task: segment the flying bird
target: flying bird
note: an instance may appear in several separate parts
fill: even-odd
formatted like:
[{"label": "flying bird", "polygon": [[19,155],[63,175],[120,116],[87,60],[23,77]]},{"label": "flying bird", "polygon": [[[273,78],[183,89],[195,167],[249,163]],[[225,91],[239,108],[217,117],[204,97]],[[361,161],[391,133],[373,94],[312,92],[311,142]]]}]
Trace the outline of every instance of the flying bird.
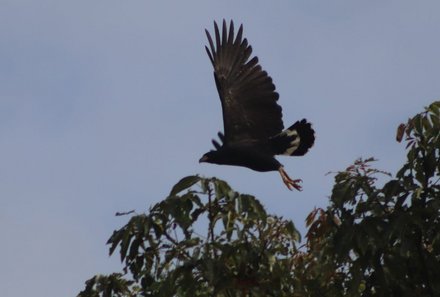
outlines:
[{"label": "flying bird", "polygon": [[235,36],[234,31],[234,25],[232,19],[228,28],[224,19],[221,34],[218,25],[214,21],[215,39],[205,29],[210,48],[205,46],[208,55],[214,69],[214,77],[221,103],[223,114],[224,133],[218,133],[221,144],[217,140],[212,140],[215,149],[205,153],[199,162],[205,162],[226,165],[243,166],[260,172],[273,171],[278,171],[284,183],[290,190],[294,189],[301,190],[301,179],[291,179],[280,162],[275,159],[275,155],[302,156],[311,148],[315,140],[314,131],[306,118],[296,122],[288,128],[284,130],[282,118],[282,109],[277,103],[279,97],[271,78],[261,67],[256,56],[251,57],[252,48],[244,37],[242,24]]}]

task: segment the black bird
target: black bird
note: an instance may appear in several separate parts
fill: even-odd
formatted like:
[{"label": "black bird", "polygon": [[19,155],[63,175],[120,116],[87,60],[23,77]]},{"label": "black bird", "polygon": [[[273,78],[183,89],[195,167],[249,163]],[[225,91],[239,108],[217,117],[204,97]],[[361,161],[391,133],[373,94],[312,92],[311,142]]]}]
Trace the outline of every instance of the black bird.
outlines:
[{"label": "black bird", "polygon": [[275,159],[274,155],[303,156],[314,143],[315,137],[311,124],[304,119],[295,123],[284,131],[282,117],[282,108],[276,103],[279,97],[271,78],[258,63],[258,58],[255,56],[251,58],[252,49],[245,37],[243,40],[243,26],[241,25],[235,37],[232,19],[228,29],[224,19],[221,35],[216,22],[214,22],[215,40],[211,38],[209,32],[205,29],[209,44],[209,48],[205,46],[208,55],[214,68],[214,77],[223,110],[224,133],[217,133],[223,145],[212,139],[215,149],[203,155],[199,162],[205,162],[219,164],[241,166],[258,171],[279,171],[283,181],[290,190],[294,189],[301,190],[300,179],[292,180],[285,171],[282,164]]}]

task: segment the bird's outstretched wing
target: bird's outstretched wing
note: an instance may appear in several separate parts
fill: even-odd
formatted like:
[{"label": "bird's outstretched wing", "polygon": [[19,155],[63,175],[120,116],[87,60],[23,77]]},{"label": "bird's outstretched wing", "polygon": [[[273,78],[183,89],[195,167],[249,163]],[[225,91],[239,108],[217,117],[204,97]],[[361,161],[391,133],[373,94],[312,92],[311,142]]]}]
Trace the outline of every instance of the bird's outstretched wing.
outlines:
[{"label": "bird's outstretched wing", "polygon": [[209,32],[205,29],[209,43],[209,48],[205,47],[214,68],[215,81],[222,105],[224,126],[224,144],[266,139],[279,133],[283,130],[282,109],[276,102],[279,96],[271,79],[258,63],[258,57],[250,58],[253,49],[248,45],[247,38],[242,39],[243,29],[242,24],[234,38],[234,23],[230,21],[229,31],[224,19],[221,35],[216,22],[214,22],[215,40],[211,38]]}]

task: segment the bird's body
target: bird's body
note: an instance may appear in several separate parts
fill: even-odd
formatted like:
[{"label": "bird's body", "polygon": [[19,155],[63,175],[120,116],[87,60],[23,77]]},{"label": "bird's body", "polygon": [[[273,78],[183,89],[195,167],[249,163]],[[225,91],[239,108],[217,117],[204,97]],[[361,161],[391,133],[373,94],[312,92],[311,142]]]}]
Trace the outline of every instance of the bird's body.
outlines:
[{"label": "bird's body", "polygon": [[273,157],[268,149],[268,143],[241,143],[228,145],[224,145],[220,148],[214,151],[207,153],[209,158],[213,163],[221,165],[230,165],[246,167],[256,171],[263,172],[278,170],[280,163]]},{"label": "bird's body", "polygon": [[284,170],[282,165],[275,159],[274,155],[304,155],[313,144],[315,139],[311,124],[304,119],[296,123],[287,129],[283,131],[282,110],[277,103],[279,96],[271,79],[258,63],[258,57],[250,58],[252,51],[246,40],[242,38],[242,25],[234,38],[234,30],[232,20],[228,29],[224,20],[221,35],[216,23],[214,21],[215,35],[215,44],[208,31],[206,31],[210,48],[206,47],[207,52],[214,68],[214,77],[222,106],[224,127],[225,134],[219,133],[221,145],[213,139],[213,143],[216,149],[205,154],[199,161],[217,164],[240,166],[263,172],[268,171],[279,171],[284,182],[290,190],[293,186],[300,191],[299,180],[292,180]]}]

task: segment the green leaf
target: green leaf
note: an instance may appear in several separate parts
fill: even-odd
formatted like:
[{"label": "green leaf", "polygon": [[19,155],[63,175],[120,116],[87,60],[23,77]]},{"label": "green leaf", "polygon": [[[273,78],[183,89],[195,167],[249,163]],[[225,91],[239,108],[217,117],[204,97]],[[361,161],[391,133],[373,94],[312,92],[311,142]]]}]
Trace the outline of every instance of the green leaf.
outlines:
[{"label": "green leaf", "polygon": [[121,230],[115,231],[113,232],[112,236],[108,239],[107,244],[111,244],[109,251],[109,255],[111,256],[115,250],[119,243],[122,239],[123,234],[124,234],[123,229],[119,229]]},{"label": "green leaf", "polygon": [[428,110],[438,117],[440,117],[440,101],[439,101],[432,103],[428,108]]},{"label": "green leaf", "polygon": [[431,114],[430,117],[431,122],[433,123],[433,127],[439,129],[440,127],[440,116],[436,114],[437,115]]},{"label": "green leaf", "polygon": [[226,214],[228,215],[224,217],[223,222],[227,240],[230,241],[234,230],[234,225],[236,218],[236,213],[231,211],[230,211]]},{"label": "green leaf", "polygon": [[427,118],[426,116],[422,118],[422,123],[423,127],[426,132],[430,131],[432,129],[432,125],[428,118],[428,116]]},{"label": "green leaf", "polygon": [[173,196],[176,195],[182,191],[189,188],[202,179],[197,175],[192,175],[194,176],[188,176],[181,179],[178,183],[174,185],[169,195],[169,196]]},{"label": "green leaf", "polygon": [[415,177],[418,182],[423,186],[424,186],[427,180],[425,174],[425,173],[421,167],[422,166],[417,166],[416,168]]},{"label": "green leaf", "polygon": [[301,236],[297,229],[295,227],[294,223],[291,221],[287,221],[287,222],[285,226],[287,233],[291,236],[292,240],[297,241],[297,242],[301,241]]},{"label": "green leaf", "polygon": [[434,174],[436,168],[437,162],[435,154],[435,150],[431,150],[430,153],[429,151],[423,161],[423,164],[426,178],[428,179],[432,177]]},{"label": "green leaf", "polygon": [[214,179],[214,182],[215,194],[218,200],[219,199],[225,197],[229,198],[229,192],[231,191],[231,187],[224,181],[219,179]]},{"label": "green leaf", "polygon": [[130,245],[132,237],[131,234],[130,230],[125,230],[124,234],[123,232],[122,240],[120,246],[120,253],[121,263],[127,256],[127,251]]},{"label": "green leaf", "polygon": [[423,133],[422,119],[421,114],[417,114],[412,120],[413,125],[414,124],[415,131],[420,135],[424,134]]}]

